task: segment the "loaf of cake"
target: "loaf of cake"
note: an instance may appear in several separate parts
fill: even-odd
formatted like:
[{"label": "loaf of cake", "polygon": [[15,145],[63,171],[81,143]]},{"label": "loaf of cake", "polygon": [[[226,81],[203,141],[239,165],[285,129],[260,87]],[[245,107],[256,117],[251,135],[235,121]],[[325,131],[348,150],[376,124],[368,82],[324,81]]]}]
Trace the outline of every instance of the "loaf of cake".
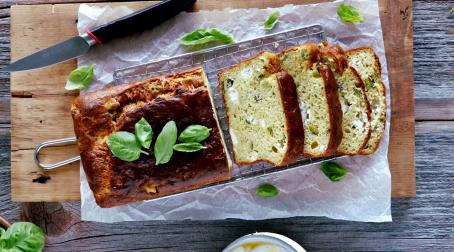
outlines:
[{"label": "loaf of cake", "polygon": [[[98,205],[102,207],[110,207],[136,201],[151,199],[174,193],[198,188],[208,184],[229,179],[230,175],[230,164],[213,105],[209,92],[208,82],[202,68],[198,67],[190,70],[170,75],[151,78],[133,83],[124,84],[79,96],[74,102],[71,109],[82,163],[91,189]],[[121,160],[112,155],[106,142],[107,137],[112,133],[120,131],[134,132],[134,126],[142,117],[146,119],[155,133],[152,144],[156,141],[156,137],[166,123],[173,120],[176,124],[179,133],[192,123],[202,125],[210,128],[210,135],[204,142],[205,149],[191,153],[175,152],[168,163],[156,166],[152,147],[149,151],[151,155],[141,155],[138,160],[129,162]]]},{"label": "loaf of cake", "polygon": [[321,48],[320,60],[330,66],[334,74],[338,87],[338,91],[343,115],[342,124],[343,135],[342,140],[337,149],[338,154],[354,155],[359,154],[366,145],[371,135],[370,118],[371,111],[369,103],[366,96],[363,82],[354,68],[348,66],[348,62],[345,53],[341,47],[337,45],[329,45],[325,43]]},{"label": "loaf of cake", "polygon": [[286,165],[294,161],[303,154],[304,138],[303,126],[296,93],[296,88],[292,78],[285,72],[279,72],[279,61],[276,55],[265,51],[255,57],[228,68],[218,73],[219,87],[223,97],[227,116],[229,132],[233,148],[234,157],[236,164],[249,164],[261,161],[265,161],[278,166]]},{"label": "loaf of cake", "polygon": [[371,154],[377,149],[384,131],[386,122],[386,98],[385,87],[381,79],[381,67],[380,62],[373,49],[371,48],[365,47],[350,50],[346,52],[349,64],[358,72],[364,84],[367,97],[371,107],[371,135],[366,145],[360,153],[363,154]]},{"label": "loaf of cake", "polygon": [[325,64],[319,64],[320,49],[318,45],[314,44],[308,43],[283,51],[279,56],[282,69],[288,72],[293,78],[296,85],[299,105],[302,115],[305,136],[304,145],[304,155],[307,157],[327,157],[336,154],[337,150],[342,138],[342,113],[338,95],[338,89],[332,70]]}]

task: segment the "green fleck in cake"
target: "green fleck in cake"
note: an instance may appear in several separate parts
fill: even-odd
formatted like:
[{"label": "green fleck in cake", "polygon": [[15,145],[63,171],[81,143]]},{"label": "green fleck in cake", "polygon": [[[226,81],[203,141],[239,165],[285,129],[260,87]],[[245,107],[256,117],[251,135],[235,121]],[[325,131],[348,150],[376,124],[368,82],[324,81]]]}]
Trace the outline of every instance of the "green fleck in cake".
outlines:
[{"label": "green fleck in cake", "polygon": [[279,55],[282,69],[288,72],[293,78],[296,84],[299,106],[302,114],[305,137],[304,155],[308,157],[325,157],[334,155],[342,138],[342,113],[337,91],[337,86],[332,72],[329,67],[323,64],[318,64],[319,50],[319,46],[315,44],[305,44],[284,51]]},{"label": "green fleck in cake", "polygon": [[363,82],[354,68],[348,66],[348,62],[345,54],[341,47],[337,45],[329,46],[325,43],[321,50],[321,61],[329,65],[333,72],[338,86],[338,91],[343,115],[342,124],[343,136],[340,144],[337,149],[338,154],[354,155],[360,153],[367,143],[371,135],[370,118],[371,111],[369,103],[366,96]]},{"label": "green fleck in cake", "polygon": [[371,107],[371,136],[367,144],[361,152],[361,154],[371,154],[377,149],[384,131],[386,122],[386,102],[385,87],[381,79],[381,66],[378,58],[372,48],[359,48],[357,49],[353,49],[346,52],[349,64],[358,72],[365,86],[366,94]]},{"label": "green fleck in cake", "polygon": [[264,161],[280,166],[288,164],[294,161],[303,153],[304,139],[303,126],[297,98],[295,85],[291,76],[284,72],[279,72],[279,62],[277,56],[266,51],[253,58],[240,63],[223,71],[218,74],[220,89],[222,93],[228,120],[228,125],[236,164],[247,164]]}]

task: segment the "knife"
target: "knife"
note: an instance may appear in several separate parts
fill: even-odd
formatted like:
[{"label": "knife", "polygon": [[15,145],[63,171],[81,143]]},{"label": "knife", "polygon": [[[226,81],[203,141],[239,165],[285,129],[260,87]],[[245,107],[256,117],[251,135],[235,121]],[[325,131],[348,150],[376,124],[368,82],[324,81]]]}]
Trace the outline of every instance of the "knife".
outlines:
[{"label": "knife", "polygon": [[123,37],[149,29],[176,15],[196,2],[196,0],[165,0],[155,5],[142,9],[103,25],[98,26],[91,29],[87,29],[85,33],[74,37],[32,54],[16,61],[1,69],[0,72],[5,72],[20,71],[44,67],[74,58],[84,54],[89,51],[90,47],[106,43],[115,38]]}]

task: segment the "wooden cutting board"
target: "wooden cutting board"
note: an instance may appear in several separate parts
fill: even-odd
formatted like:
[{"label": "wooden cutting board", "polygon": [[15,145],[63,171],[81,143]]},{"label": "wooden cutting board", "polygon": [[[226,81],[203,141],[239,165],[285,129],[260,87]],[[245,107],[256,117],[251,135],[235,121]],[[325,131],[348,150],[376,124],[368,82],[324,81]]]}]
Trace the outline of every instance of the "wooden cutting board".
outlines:
[{"label": "wooden cutting board", "polygon": [[[45,171],[36,166],[33,161],[33,149],[38,143],[48,140],[74,136],[72,121],[70,114],[70,104],[77,94],[66,91],[64,87],[68,73],[76,67],[76,60],[70,61],[46,68],[11,74],[11,121],[12,125],[11,140],[11,187],[13,201],[54,201],[79,200],[79,163],[72,164],[54,171]],[[392,115],[389,160],[392,176],[392,197],[410,197],[416,195],[415,176],[415,151],[413,83],[413,46],[412,23],[412,0],[380,0],[380,13],[384,35],[392,97]],[[54,5],[20,5],[11,7],[11,57],[13,61],[35,51],[76,35],[77,15],[79,4],[56,4]],[[243,1],[239,0],[219,1],[199,0],[192,11],[203,9],[220,9],[228,7],[239,8],[261,8],[282,6],[288,3],[301,4],[319,2],[310,0],[302,1],[267,0]],[[75,146],[49,148],[43,152],[42,159],[48,162],[56,162],[78,154]],[[137,9],[153,4],[153,2],[139,2],[117,3],[103,3],[98,5],[127,5],[133,9]]]}]

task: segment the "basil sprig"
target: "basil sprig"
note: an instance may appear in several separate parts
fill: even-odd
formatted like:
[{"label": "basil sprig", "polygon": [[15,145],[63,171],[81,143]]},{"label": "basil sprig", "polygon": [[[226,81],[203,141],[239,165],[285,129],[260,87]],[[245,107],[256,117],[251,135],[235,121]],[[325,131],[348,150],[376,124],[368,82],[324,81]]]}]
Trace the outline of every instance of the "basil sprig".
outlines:
[{"label": "basil sprig", "polygon": [[205,28],[200,28],[190,33],[185,34],[180,40],[180,44],[187,46],[195,46],[202,45],[213,42],[217,42],[223,44],[230,44],[235,42],[233,36],[229,33],[220,29],[215,28],[203,29]]},{"label": "basil sprig", "polygon": [[45,242],[45,236],[43,232],[39,227],[32,223],[26,222],[17,222],[12,225],[5,231],[4,229],[0,228],[0,251],[34,251],[39,252],[44,248]]},{"label": "basil sprig", "polygon": [[154,153],[156,161],[156,165],[168,163],[173,154],[173,146],[175,145],[177,138],[177,129],[176,125],[174,121],[167,122],[158,136],[154,148]]},{"label": "basil sprig", "polygon": [[173,148],[175,151],[184,152],[194,152],[207,148],[202,145],[202,144],[194,142],[189,142],[191,143],[183,143],[175,144],[173,147]]},{"label": "basil sprig", "polygon": [[280,14],[279,12],[274,12],[265,20],[263,26],[264,24],[264,29],[269,30],[273,29],[275,25],[278,21]]},{"label": "basil sprig", "polygon": [[210,133],[210,129],[204,126],[200,125],[190,125],[184,130],[183,131],[178,138],[179,141],[187,143],[196,142],[198,143],[203,141],[209,137]]},{"label": "basil sprig", "polygon": [[[190,125],[182,132],[178,138],[182,143],[176,144],[177,140],[177,127],[175,121],[169,121],[164,126],[158,136],[155,143],[154,148],[155,164],[158,165],[168,163],[173,155],[173,151],[186,152],[195,152],[206,148],[200,143],[209,137],[210,133],[210,129],[201,125]],[[116,157],[124,161],[133,161],[139,159],[141,153],[148,155],[148,152],[142,150],[142,147],[149,150],[153,137],[153,132],[152,128],[145,118],[141,118],[134,126],[135,134],[125,131],[121,131],[110,134],[107,139],[107,144],[112,154]]]},{"label": "basil sprig", "polygon": [[143,148],[147,149],[150,147],[153,135],[153,133],[152,129],[150,125],[146,120],[146,119],[142,117],[135,125],[135,134],[138,140]]},{"label": "basil sprig", "polygon": [[271,184],[267,183],[259,185],[256,189],[256,194],[262,197],[268,198],[271,197],[277,196],[279,193],[279,191],[277,187]]},{"label": "basil sprig", "polygon": [[338,8],[337,13],[341,20],[347,23],[358,23],[363,22],[363,17],[359,11],[358,10],[358,9],[351,5],[346,5],[343,3],[341,3]]},{"label": "basil sprig", "polygon": [[80,66],[71,72],[68,77],[65,88],[67,90],[80,90],[85,88],[93,81],[94,73],[94,66],[92,65],[84,65]]},{"label": "basil sprig", "polygon": [[326,161],[321,164],[320,169],[331,181],[335,182],[339,181],[346,176],[348,172],[347,169],[336,163],[331,161]]}]

